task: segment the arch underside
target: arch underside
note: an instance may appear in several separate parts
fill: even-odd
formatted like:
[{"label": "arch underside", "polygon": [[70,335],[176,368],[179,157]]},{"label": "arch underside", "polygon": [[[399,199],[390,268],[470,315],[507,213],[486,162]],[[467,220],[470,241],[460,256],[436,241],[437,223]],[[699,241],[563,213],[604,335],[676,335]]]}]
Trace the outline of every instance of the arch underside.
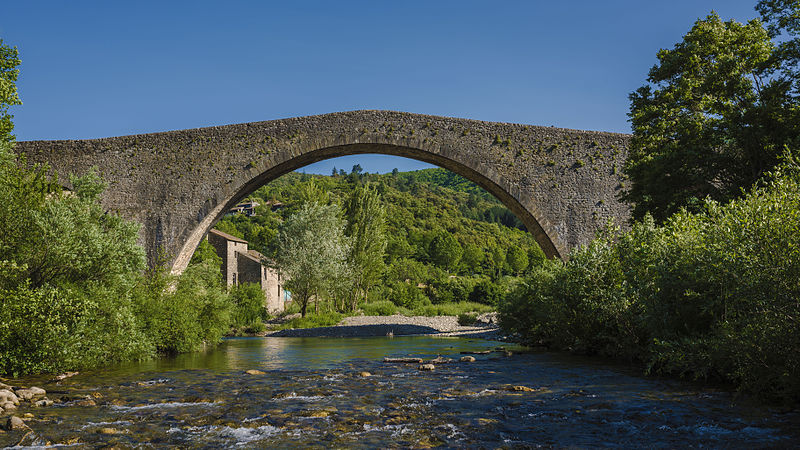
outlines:
[{"label": "arch underside", "polygon": [[494,180],[480,172],[482,168],[469,166],[450,157],[417,148],[390,144],[362,143],[349,144],[324,147],[316,150],[304,152],[272,166],[243,183],[234,194],[225,199],[219,199],[218,204],[199,212],[194,216],[203,218],[190,230],[186,230],[184,244],[173,261],[172,273],[181,273],[186,267],[200,241],[228,210],[257,189],[285,174],[316,162],[341,156],[364,154],[382,154],[405,157],[429,163],[451,171],[473,182],[493,195],[519,218],[533,236],[547,257],[552,258],[561,258],[565,253],[564,246],[552,232],[548,233],[542,225],[542,218],[538,217],[506,188],[501,186],[502,180]]}]

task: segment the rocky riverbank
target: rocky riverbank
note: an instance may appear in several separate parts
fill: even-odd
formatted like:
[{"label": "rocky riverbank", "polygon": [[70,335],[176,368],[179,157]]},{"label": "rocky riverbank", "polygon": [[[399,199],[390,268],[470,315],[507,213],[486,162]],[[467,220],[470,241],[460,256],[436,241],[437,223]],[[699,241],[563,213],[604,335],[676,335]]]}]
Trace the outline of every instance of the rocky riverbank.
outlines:
[{"label": "rocky riverbank", "polygon": [[474,324],[469,326],[461,326],[456,316],[404,316],[400,315],[384,316],[355,316],[347,317],[335,326],[298,329],[288,329],[267,333],[266,336],[277,337],[362,337],[385,336],[426,335],[459,336],[466,336],[491,339],[505,340],[505,336],[498,327],[496,313],[486,313],[479,316]]}]

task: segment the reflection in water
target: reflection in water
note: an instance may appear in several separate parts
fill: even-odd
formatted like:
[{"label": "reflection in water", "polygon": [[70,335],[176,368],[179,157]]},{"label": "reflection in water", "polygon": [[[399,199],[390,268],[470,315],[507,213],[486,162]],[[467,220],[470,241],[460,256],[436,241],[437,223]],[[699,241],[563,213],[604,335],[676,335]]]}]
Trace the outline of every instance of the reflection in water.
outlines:
[{"label": "reflection in water", "polygon": [[[460,338],[409,337],[382,338],[239,338],[227,340],[218,350],[117,367],[80,375],[63,381],[61,385],[46,385],[51,397],[65,397],[56,407],[31,410],[35,417],[27,421],[33,430],[24,444],[102,444],[208,447],[232,446],[413,447],[435,446],[458,447],[571,446],[675,447],[698,446],[789,446],[798,442],[798,416],[734,404],[729,394],[673,381],[641,377],[625,368],[567,356],[525,352],[515,347],[511,357],[496,352],[476,355],[477,362],[440,364],[431,373],[418,370],[417,364],[386,364],[382,358],[407,356],[459,358],[461,352],[476,352],[493,349],[498,343]],[[0,446],[16,444],[22,433],[0,434]],[[249,368],[264,371],[263,375],[244,374]],[[82,402],[86,394],[98,405]],[[42,380],[26,380],[25,384],[36,384]]]}]

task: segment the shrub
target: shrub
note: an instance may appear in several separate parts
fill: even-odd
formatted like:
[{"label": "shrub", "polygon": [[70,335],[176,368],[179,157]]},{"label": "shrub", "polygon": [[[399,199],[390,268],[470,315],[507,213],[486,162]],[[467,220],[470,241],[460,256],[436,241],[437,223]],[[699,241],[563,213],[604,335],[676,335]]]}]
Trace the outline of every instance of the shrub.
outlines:
[{"label": "shrub", "polygon": [[233,306],[232,319],[232,325],[239,327],[250,327],[262,323],[262,319],[265,314],[265,306],[266,299],[263,291],[257,283],[243,283],[230,289],[229,294],[231,298]]},{"label": "shrub", "polygon": [[468,296],[470,302],[487,304],[488,305],[496,306],[502,303],[503,298],[505,297],[505,293],[501,287],[494,283],[488,280],[483,280],[475,285],[475,286]]},{"label": "shrub", "polygon": [[474,325],[477,320],[477,314],[473,312],[468,313],[462,313],[457,316],[458,324],[462,326],[469,326]]},{"label": "shrub", "polygon": [[395,314],[397,311],[397,306],[393,302],[386,300],[362,304],[361,308],[365,315],[389,316]]},{"label": "shrub", "polygon": [[418,287],[409,283],[401,282],[396,282],[391,285],[392,290],[389,298],[395,305],[411,309],[415,309],[431,302]]},{"label": "shrub", "polygon": [[500,306],[501,325],[533,342],[590,354],[594,353],[642,361],[650,371],[734,382],[740,389],[763,398],[793,402],[800,400],[800,330],[796,321],[800,313],[800,214],[800,166],[790,159],[743,198],[722,205],[708,200],[702,213],[679,212],[658,228],[648,216],[625,234],[607,233],[572,253],[568,262],[548,262],[532,271],[529,277]]}]

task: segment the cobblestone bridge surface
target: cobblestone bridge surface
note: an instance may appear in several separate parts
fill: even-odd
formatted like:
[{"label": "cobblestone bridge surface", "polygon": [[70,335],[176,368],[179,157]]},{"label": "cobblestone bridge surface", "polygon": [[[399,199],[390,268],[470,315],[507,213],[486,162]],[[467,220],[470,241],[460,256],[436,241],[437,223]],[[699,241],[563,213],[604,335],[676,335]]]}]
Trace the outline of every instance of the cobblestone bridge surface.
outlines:
[{"label": "cobblestone bridge surface", "polygon": [[490,122],[388,111],[351,111],[304,117],[147,134],[85,140],[19,141],[16,149],[27,154],[29,163],[48,163],[66,186],[67,173],[83,174],[95,166],[109,185],[102,199],[104,206],[142,224],[140,238],[152,265],[163,253],[171,263],[174,272],[182,272],[203,236],[231,207],[260,186],[284,174],[314,162],[343,155],[375,153],[403,156],[434,164],[468,178],[493,194],[522,220],[549,257],[565,257],[571,248],[589,241],[610,219],[621,225],[629,218],[629,209],[617,199],[623,184],[621,168],[627,154],[629,135]]}]

